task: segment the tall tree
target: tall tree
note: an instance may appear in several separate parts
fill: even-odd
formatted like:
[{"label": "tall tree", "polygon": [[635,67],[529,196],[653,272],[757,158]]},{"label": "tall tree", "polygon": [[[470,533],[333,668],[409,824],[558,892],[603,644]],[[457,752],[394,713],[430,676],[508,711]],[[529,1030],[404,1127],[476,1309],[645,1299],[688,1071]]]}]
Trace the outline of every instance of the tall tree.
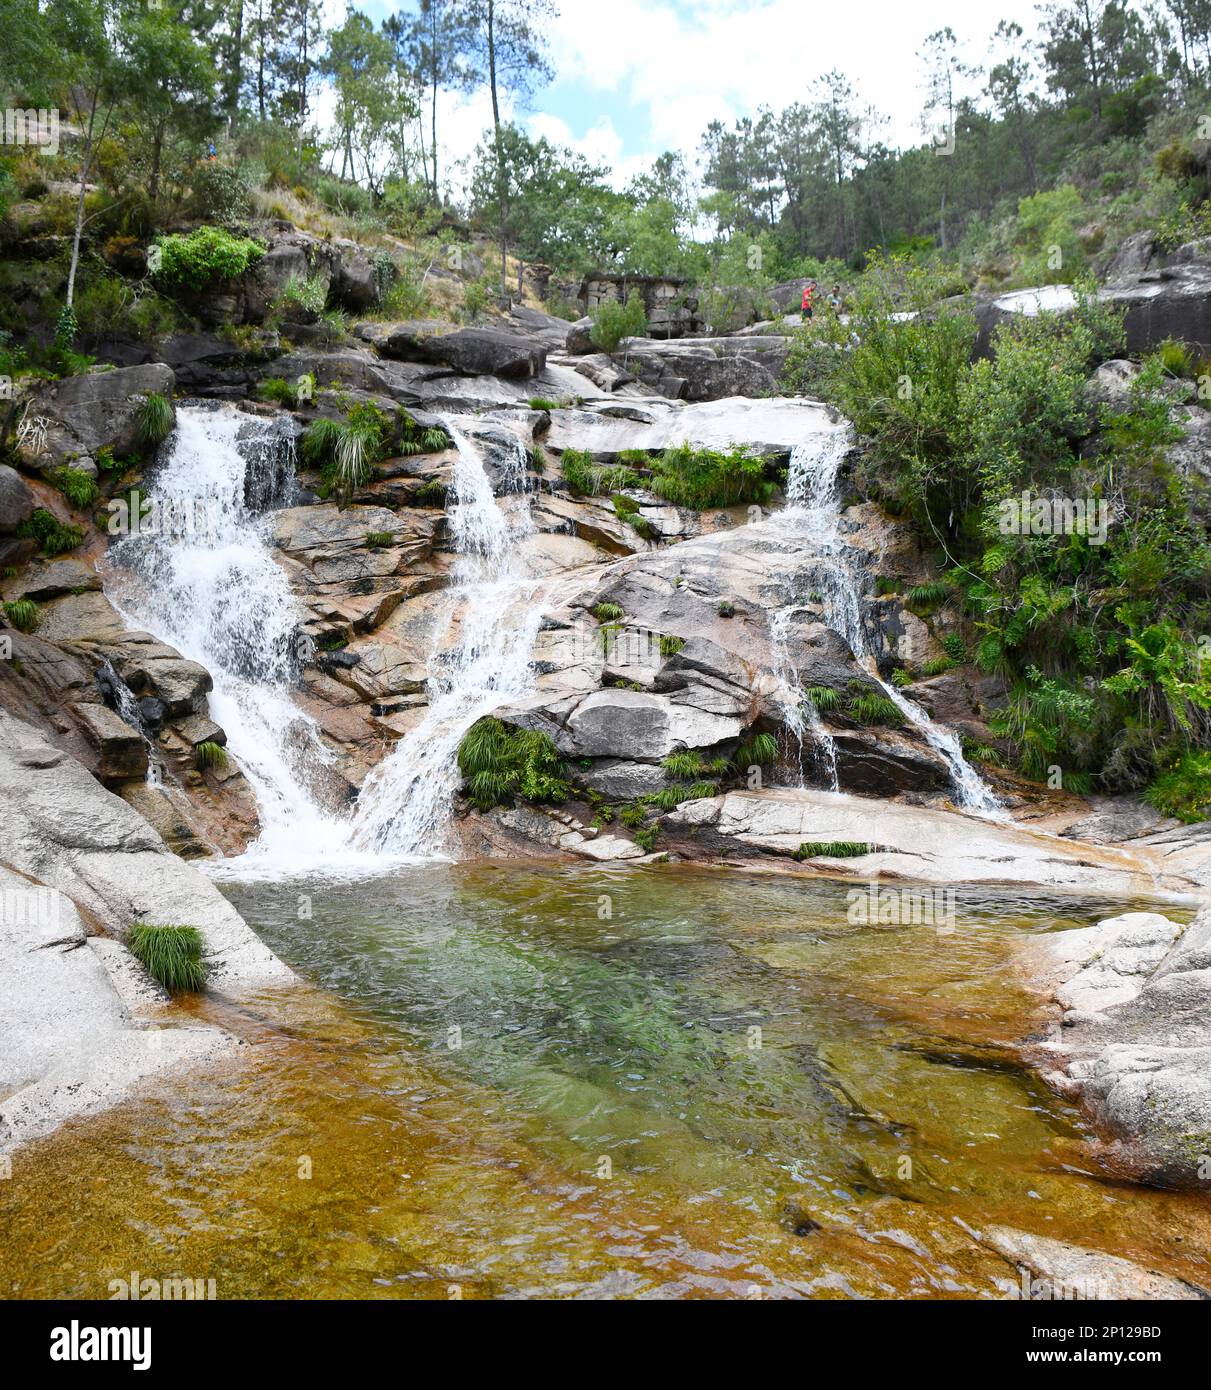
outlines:
[{"label": "tall tree", "polygon": [[477,62],[477,77],[490,90],[493,118],[493,142],[496,164],[501,263],[501,299],[506,300],[508,201],[508,180],[500,101],[501,90],[507,90],[519,103],[527,100],[537,82],[551,79],[552,71],[547,58],[545,26],[558,15],[551,0],[466,0],[471,39],[470,50]]},{"label": "tall tree", "polygon": [[440,201],[437,117],[439,91],[467,91],[474,82],[474,74],[469,58],[475,39],[473,17],[462,0],[418,0],[418,10],[412,15],[397,14],[385,21],[384,30],[395,43],[399,54],[425,84],[428,92],[430,133],[427,159],[429,179],[434,202]]}]

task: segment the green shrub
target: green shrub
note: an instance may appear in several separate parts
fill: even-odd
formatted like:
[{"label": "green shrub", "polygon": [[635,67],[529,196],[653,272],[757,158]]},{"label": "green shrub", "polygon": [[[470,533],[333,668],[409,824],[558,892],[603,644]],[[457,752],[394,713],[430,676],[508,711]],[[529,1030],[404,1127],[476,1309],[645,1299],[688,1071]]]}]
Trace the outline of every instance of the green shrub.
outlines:
[{"label": "green shrub", "polygon": [[483,812],[516,796],[535,803],[566,801],[571,791],[562,757],[550,737],[535,731],[514,728],[488,716],[479,720],[464,735],[458,751],[458,764],[472,802]]},{"label": "green shrub", "polygon": [[130,926],[127,937],[128,948],[156,980],[172,993],[198,992],[205,988],[205,972],[201,958],[203,944],[201,934],[195,926],[136,924]]},{"label": "green shrub", "polygon": [[955,631],[946,635],[943,639],[943,646],[948,657],[957,664],[965,662],[968,654],[966,642],[962,635]]},{"label": "green shrub", "polygon": [[297,403],[297,396],[295,387],[281,378],[268,378],[259,382],[258,393],[261,399],[276,402],[291,408],[295,407]]},{"label": "green shrub", "polygon": [[652,853],[655,848],[659,832],[656,826],[646,828],[636,829],[633,833],[634,842],[640,846],[647,853]]},{"label": "green shrub", "polygon": [[78,509],[86,509],[92,506],[99,496],[99,489],[94,479],[82,470],[68,466],[63,466],[50,474],[50,482]]},{"label": "green shrub", "polygon": [[194,746],[193,753],[193,760],[195,768],[199,771],[213,770],[224,770],[227,764],[227,754],[224,746],[212,741],[203,741]]},{"label": "green shrub", "polygon": [[277,297],[278,308],[288,313],[300,311],[309,317],[316,318],[323,312],[327,302],[328,284],[320,275],[306,278],[291,274]]},{"label": "green shrub", "polygon": [[622,807],[619,813],[619,822],[630,829],[644,824],[646,820],[646,812],[643,807],[635,803],[631,803]]},{"label": "green shrub", "polygon": [[174,423],[174,411],[171,403],[163,394],[153,393],[148,395],[141,406],[137,432],[138,441],[141,446],[148,449],[156,447],[171,433]]},{"label": "green shrub", "polygon": [[603,300],[591,314],[593,325],[590,334],[593,343],[601,352],[614,353],[624,338],[641,336],[645,333],[647,325],[646,313],[642,297],[633,289],[628,296],[625,305],[616,300]]},{"label": "green shrub", "polygon": [[913,677],[909,671],[903,668],[897,667],[891,673],[890,680],[892,685],[898,689],[903,689],[913,683]]},{"label": "green shrub", "polygon": [[608,466],[596,464],[588,452],[571,449],[564,451],[560,459],[560,468],[569,487],[576,496],[599,496],[638,486],[641,481],[633,470],[623,465]]},{"label": "green shrub", "polygon": [[1149,803],[1162,813],[1187,823],[1194,823],[1206,819],[1211,808],[1211,751],[1191,751],[1173,759],[1147,787],[1144,794]]},{"label": "green shrub", "polygon": [[173,234],[159,238],[160,263],[155,275],[164,284],[198,292],[206,290],[212,283],[235,278],[243,274],[264,256],[266,249],[252,239],[237,237],[219,226],[203,226],[188,234]]},{"label": "green shrub", "polygon": [[661,456],[651,462],[652,476],[649,484],[650,490],[675,505],[698,510],[744,503],[767,502],[775,485],[767,478],[765,461],[741,446],[728,451],[692,448],[687,442],[679,446],[665,450]]},{"label": "green shrub", "polygon": [[301,448],[305,462],[321,467],[325,488],[346,504],[355,490],[369,480],[375,464],[383,457],[388,433],[388,420],[381,410],[368,402],[352,406],[343,423],[323,417],[312,422],[303,434]]},{"label": "green shrub", "polygon": [[7,619],[15,629],[26,634],[34,631],[38,625],[41,615],[39,606],[32,600],[23,598],[3,603],[3,610]]}]

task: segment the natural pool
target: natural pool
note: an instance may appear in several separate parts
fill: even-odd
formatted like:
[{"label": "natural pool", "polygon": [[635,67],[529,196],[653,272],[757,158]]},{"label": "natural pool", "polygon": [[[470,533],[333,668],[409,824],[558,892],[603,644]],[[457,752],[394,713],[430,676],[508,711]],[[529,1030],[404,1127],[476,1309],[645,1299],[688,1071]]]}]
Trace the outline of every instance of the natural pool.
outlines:
[{"label": "natural pool", "polygon": [[248,1041],[245,1065],[179,1083],[17,1153],[12,1180],[0,1184],[0,1291],[6,1296],[107,1296],[109,1280],[140,1274],[215,1279],[218,1297],[736,1296],[997,1297],[1014,1272],[974,1234],[999,1224],[1107,1250],[1211,1288],[1211,1207],[1202,1199],[1121,1184],[1097,1167],[1079,1114],[1016,1065],[1012,1044],[1032,1026],[1035,1006],[1006,963],[1018,935],[1085,924],[1141,904],[960,889],[953,928],[851,922],[843,883],[669,866],[624,870],[495,864],[412,867],[372,881],[226,884],[223,891],[309,985],[235,1009],[210,1000],[195,1006]]}]

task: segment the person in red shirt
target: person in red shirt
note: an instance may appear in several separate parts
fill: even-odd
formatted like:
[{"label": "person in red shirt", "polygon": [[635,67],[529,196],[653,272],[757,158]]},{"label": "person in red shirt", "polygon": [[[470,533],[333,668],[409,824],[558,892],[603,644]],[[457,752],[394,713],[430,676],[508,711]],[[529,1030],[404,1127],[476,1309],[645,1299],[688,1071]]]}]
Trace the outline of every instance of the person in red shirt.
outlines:
[{"label": "person in red shirt", "polygon": [[802,298],[801,310],[803,321],[813,318],[813,299],[817,286],[815,280],[809,280],[805,286]]}]

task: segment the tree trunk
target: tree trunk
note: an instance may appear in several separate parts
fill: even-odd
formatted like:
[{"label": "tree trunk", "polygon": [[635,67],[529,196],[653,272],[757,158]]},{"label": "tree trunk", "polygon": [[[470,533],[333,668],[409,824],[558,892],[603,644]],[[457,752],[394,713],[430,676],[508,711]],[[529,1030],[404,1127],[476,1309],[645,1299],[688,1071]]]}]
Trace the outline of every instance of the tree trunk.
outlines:
[{"label": "tree trunk", "polygon": [[436,132],[436,113],[439,82],[439,69],[437,53],[437,31],[436,0],[432,1],[430,10],[431,16],[431,48],[432,70],[431,125],[432,189],[435,203],[440,203],[438,181],[438,152]]},{"label": "tree trunk", "polygon": [[228,115],[229,127],[237,112],[242,79],[244,8],[244,0],[236,0],[235,15],[233,23],[231,63],[227,77],[227,85],[225,95],[225,107]]},{"label": "tree trunk", "polygon": [[495,32],[495,0],[488,0],[487,17],[487,37],[490,85],[494,127],[494,134],[497,170],[497,190],[500,225],[500,283],[502,304],[507,298],[506,191],[503,143],[502,145],[496,73]]},{"label": "tree trunk", "polygon": [[78,267],[84,217],[85,187],[91,163],[98,99],[98,94],[94,91],[92,99],[81,162],[79,177],[80,182],[65,303],[67,308],[72,308],[74,300],[74,288]]}]

